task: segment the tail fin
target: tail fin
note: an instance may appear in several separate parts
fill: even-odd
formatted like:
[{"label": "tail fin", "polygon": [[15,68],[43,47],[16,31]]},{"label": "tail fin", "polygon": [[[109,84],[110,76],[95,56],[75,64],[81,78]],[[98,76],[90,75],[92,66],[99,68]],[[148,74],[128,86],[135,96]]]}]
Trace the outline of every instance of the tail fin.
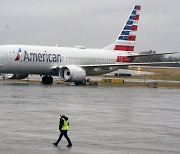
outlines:
[{"label": "tail fin", "polygon": [[137,28],[138,28],[139,15],[141,8],[141,6],[137,5],[136,4],[133,10],[124,27],[122,31],[119,35],[117,39],[113,44],[113,45],[108,46],[103,49],[111,50],[126,51],[134,51],[134,43],[136,39]]}]

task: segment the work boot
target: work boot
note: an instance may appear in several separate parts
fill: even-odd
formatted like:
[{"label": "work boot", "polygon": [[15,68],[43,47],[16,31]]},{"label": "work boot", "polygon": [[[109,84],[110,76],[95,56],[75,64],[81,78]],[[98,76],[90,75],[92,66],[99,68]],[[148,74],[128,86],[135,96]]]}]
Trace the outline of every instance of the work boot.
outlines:
[{"label": "work boot", "polygon": [[58,146],[58,144],[57,143],[53,143],[54,146]]},{"label": "work boot", "polygon": [[70,144],[65,147],[71,148],[72,146],[72,144]]}]

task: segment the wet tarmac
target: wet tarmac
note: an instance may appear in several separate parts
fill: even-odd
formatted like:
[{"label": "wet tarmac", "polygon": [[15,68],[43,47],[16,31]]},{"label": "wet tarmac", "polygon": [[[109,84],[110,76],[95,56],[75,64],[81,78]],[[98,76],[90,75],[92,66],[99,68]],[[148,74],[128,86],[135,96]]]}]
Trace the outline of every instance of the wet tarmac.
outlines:
[{"label": "wet tarmac", "polygon": [[[173,89],[149,88],[131,88],[104,86],[93,86],[91,87],[63,85],[54,84],[50,86],[41,85],[40,83],[36,83],[20,82],[22,83],[0,81],[0,153],[7,154],[60,154],[100,154],[98,153],[108,154],[180,154],[180,90]],[[69,136],[73,143],[73,148],[66,148],[67,143],[64,137],[57,148],[51,144],[57,139],[59,133],[58,129],[59,115],[60,113],[64,113],[70,118],[70,125]]]}]

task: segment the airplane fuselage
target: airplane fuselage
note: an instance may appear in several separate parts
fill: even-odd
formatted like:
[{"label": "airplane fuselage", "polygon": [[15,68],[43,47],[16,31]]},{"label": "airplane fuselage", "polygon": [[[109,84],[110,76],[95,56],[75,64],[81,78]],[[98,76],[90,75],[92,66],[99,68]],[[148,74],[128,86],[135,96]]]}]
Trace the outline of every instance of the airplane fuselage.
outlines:
[{"label": "airplane fuselage", "polygon": [[[15,73],[36,74],[51,74],[51,70],[54,68],[69,65],[73,65],[106,64],[113,64],[117,62],[117,60],[118,56],[125,57],[133,53],[123,52],[115,52],[110,50],[90,49],[71,48],[63,47],[56,47],[42,46],[20,45],[2,45],[4,46],[0,46],[0,72],[3,73]],[[102,72],[98,72],[99,75]]]}]

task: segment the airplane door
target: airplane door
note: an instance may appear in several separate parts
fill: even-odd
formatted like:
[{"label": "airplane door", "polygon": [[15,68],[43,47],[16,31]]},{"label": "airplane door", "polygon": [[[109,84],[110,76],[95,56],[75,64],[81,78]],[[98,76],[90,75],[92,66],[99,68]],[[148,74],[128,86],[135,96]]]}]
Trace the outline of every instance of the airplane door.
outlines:
[{"label": "airplane door", "polygon": [[68,64],[69,60],[68,61],[68,56],[66,54],[64,57],[64,63],[67,64]]},{"label": "airplane door", "polygon": [[14,53],[10,51],[8,53],[8,63],[11,64],[13,63],[13,55]]},{"label": "airplane door", "polygon": [[8,52],[8,56],[7,67],[10,72],[14,67],[13,54],[13,52],[11,51]]}]

